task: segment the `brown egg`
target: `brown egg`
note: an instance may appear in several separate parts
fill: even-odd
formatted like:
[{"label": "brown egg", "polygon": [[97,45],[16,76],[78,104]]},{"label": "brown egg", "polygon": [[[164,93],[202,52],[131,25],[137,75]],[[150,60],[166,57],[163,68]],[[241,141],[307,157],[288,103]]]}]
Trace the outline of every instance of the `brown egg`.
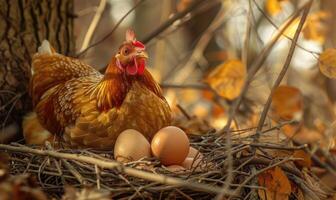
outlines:
[{"label": "brown egg", "polygon": [[183,165],[181,166],[187,169],[191,169],[196,167],[200,167],[200,165],[201,159],[196,159],[188,157],[183,161],[184,162],[180,165]]},{"label": "brown egg", "polygon": [[187,157],[192,158],[196,158],[194,157],[198,158],[198,159],[203,157],[203,155],[196,149],[192,147],[189,148],[189,152],[187,156]]},{"label": "brown egg", "polygon": [[136,161],[144,157],[150,157],[151,155],[150,145],[147,139],[139,132],[133,129],[127,129],[120,134],[117,139],[114,148],[114,157],[117,161],[124,162]]},{"label": "brown egg", "polygon": [[171,165],[167,167],[167,170],[171,171],[169,172],[174,172],[179,173],[177,172],[182,172],[186,169],[185,168],[179,165]]},{"label": "brown egg", "polygon": [[151,149],[154,156],[156,157],[160,160],[162,164],[167,165],[178,165],[182,163],[184,161],[188,154],[189,150],[189,140],[187,136],[184,131],[177,127],[173,126],[169,126],[164,128],[163,128],[156,133],[152,140],[151,145]]}]

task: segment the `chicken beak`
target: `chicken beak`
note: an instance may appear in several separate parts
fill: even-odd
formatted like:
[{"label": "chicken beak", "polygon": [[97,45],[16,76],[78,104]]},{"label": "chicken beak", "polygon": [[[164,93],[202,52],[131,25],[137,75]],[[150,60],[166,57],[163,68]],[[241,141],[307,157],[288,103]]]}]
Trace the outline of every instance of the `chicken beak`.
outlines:
[{"label": "chicken beak", "polygon": [[136,57],[141,58],[143,58],[148,59],[148,55],[146,51],[141,51],[137,53],[136,56]]}]

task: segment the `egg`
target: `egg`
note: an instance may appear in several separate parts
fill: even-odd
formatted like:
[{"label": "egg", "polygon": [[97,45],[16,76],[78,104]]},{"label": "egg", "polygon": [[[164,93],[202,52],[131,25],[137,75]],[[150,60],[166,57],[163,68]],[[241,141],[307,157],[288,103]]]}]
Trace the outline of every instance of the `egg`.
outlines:
[{"label": "egg", "polygon": [[170,165],[178,165],[182,163],[188,155],[189,151],[189,140],[185,132],[179,128],[174,126],[169,126],[164,128],[163,128],[156,133],[153,138],[151,144],[151,149],[154,156],[160,160],[162,164],[167,166]]},{"label": "egg", "polygon": [[171,165],[167,167],[167,170],[171,172],[176,172],[174,173],[182,172],[186,169],[185,168],[179,165]]},{"label": "egg", "polygon": [[183,167],[187,169],[191,169],[196,167],[200,167],[200,165],[201,159],[196,159],[188,157],[183,161],[184,162],[180,165]]},{"label": "egg", "polygon": [[192,147],[189,148],[189,152],[187,156],[187,157],[192,158],[196,158],[194,157],[198,158],[198,159],[203,157],[203,155],[196,149]]},{"label": "egg", "polygon": [[150,144],[146,138],[139,132],[133,129],[128,129],[120,133],[115,143],[114,150],[114,157],[117,161],[124,162],[136,161],[144,157],[151,157],[151,153]]}]

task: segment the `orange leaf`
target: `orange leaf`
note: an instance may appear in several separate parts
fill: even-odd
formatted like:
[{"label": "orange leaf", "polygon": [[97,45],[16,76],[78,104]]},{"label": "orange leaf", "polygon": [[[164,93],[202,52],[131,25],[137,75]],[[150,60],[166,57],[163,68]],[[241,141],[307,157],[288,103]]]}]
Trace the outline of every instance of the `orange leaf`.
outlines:
[{"label": "orange leaf", "polygon": [[240,60],[230,60],[220,65],[213,70],[208,76],[205,80],[219,95],[227,99],[232,100],[239,96],[245,81],[246,77],[246,68]]},{"label": "orange leaf", "polygon": [[323,74],[329,78],[336,78],[336,49],[332,48],[328,48],[330,49],[327,49],[320,55],[319,60],[320,64],[319,65],[320,70],[322,73]]},{"label": "orange leaf", "polygon": [[299,158],[304,160],[297,160],[296,159],[295,164],[301,167],[305,167],[310,168],[312,163],[311,156],[306,153],[305,151],[301,150],[295,150],[293,156],[295,158]]},{"label": "orange leaf", "polygon": [[309,40],[313,40],[318,42],[321,44],[323,44],[325,42],[325,38],[328,30],[328,25],[327,27],[326,20],[328,20],[330,18],[330,14],[326,12],[321,11],[310,14],[305,23],[305,27],[303,29],[303,34],[305,38]]},{"label": "orange leaf", "polygon": [[258,176],[258,181],[259,185],[266,188],[266,190],[260,189],[258,189],[258,193],[260,198],[263,200],[280,200],[278,199],[284,200],[288,199],[291,192],[291,185],[286,175],[280,167],[277,166],[273,168],[266,171],[262,173]]},{"label": "orange leaf", "polygon": [[275,89],[275,90],[272,96],[272,102],[271,107],[272,113],[274,116],[275,120],[291,120],[295,119],[299,121],[302,117],[303,111],[303,98],[300,91],[296,88],[295,87],[282,85]]}]

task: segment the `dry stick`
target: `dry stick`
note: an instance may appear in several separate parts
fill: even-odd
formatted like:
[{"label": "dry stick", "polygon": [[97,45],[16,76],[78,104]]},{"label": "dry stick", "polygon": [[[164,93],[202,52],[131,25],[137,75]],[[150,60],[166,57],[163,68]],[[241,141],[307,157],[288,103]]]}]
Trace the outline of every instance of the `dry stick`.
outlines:
[{"label": "dry stick", "polygon": [[300,34],[312,4],[312,1],[309,1],[306,5],[301,18],[298,26],[291,44],[289,52],[283,67],[271,90],[266,103],[264,107],[260,118],[259,121],[257,131],[256,129],[255,141],[257,141],[260,135],[260,131],[261,131],[263,126],[269,109],[272,101],[272,97],[276,88],[279,86],[287,71],[289,67],[295,50],[296,44],[298,40]]},{"label": "dry stick", "polygon": [[96,12],[93,18],[85,35],[82,45],[80,49],[80,52],[87,48],[92,38],[94,32],[98,24],[105,9],[106,5],[106,0],[101,0],[98,7]]},{"label": "dry stick", "polygon": [[0,144],[0,149],[14,152],[29,153],[44,156],[48,156],[63,159],[74,160],[87,163],[101,167],[101,168],[112,169],[119,171],[120,173],[124,173],[135,177],[163,184],[171,185],[177,187],[184,187],[195,190],[218,194],[222,191],[222,188],[215,186],[188,181],[177,178],[167,176],[160,174],[155,174],[148,172],[140,170],[127,167],[120,163],[115,161],[107,161],[101,160],[87,156],[79,155],[77,154],[63,153],[47,150],[40,150],[27,147],[17,147],[9,145]]},{"label": "dry stick", "polygon": [[[70,164],[67,160],[61,159],[61,161],[64,165],[76,179],[77,179],[80,184],[84,184],[85,182],[85,180],[79,172]],[[46,142],[46,146],[48,150],[52,151],[54,150],[50,143],[48,142]],[[22,146],[24,145],[19,145]]]},{"label": "dry stick", "polygon": [[85,53],[91,48],[99,44],[104,41],[111,36],[114,32],[119,26],[126,18],[129,14],[135,10],[141,3],[145,1],[146,0],[141,0],[139,1],[120,19],[110,32],[103,37],[103,38],[92,44],[85,49],[78,53],[76,57],[80,57],[81,56]]},{"label": "dry stick", "polygon": [[306,148],[307,146],[306,144],[304,145],[292,147],[289,147],[277,145],[265,143],[264,144],[262,143],[251,143],[247,145],[254,147],[259,147],[269,149],[287,150],[301,150]]}]

